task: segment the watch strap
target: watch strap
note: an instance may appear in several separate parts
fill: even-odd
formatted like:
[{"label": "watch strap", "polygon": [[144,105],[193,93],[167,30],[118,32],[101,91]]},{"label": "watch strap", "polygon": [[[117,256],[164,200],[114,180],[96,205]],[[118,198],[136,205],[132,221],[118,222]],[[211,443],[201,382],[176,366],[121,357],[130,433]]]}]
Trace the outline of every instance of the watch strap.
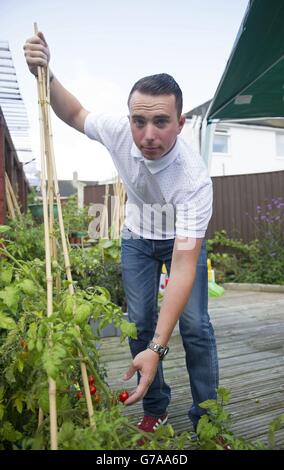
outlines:
[{"label": "watch strap", "polygon": [[163,360],[165,356],[168,352],[169,351],[169,347],[160,345],[160,344],[153,342],[155,341],[150,341],[147,346],[147,348],[148,348],[155,352],[159,355],[161,361],[162,360]]}]

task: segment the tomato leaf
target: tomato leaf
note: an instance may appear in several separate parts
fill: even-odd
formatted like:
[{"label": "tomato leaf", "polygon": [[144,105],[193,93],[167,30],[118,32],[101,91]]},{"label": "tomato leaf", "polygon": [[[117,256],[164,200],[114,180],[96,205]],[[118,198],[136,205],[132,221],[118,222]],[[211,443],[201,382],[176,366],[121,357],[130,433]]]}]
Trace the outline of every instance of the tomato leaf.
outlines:
[{"label": "tomato leaf", "polygon": [[76,311],[75,318],[75,320],[76,324],[80,324],[79,325],[87,321],[91,314],[91,307],[89,304],[85,303],[80,305],[79,306]]},{"label": "tomato leaf", "polygon": [[21,438],[22,436],[22,434],[20,432],[16,431],[11,422],[7,422],[7,421],[3,423],[3,426],[1,430],[1,433],[4,439],[11,442],[15,442]]},{"label": "tomato leaf", "polygon": [[122,320],[120,325],[119,326],[119,327],[121,331],[121,340],[123,341],[127,336],[133,338],[133,339],[137,339],[137,331],[136,327],[134,323],[131,323],[126,320]]},{"label": "tomato leaf", "polygon": [[14,402],[17,410],[19,414],[20,413],[21,414],[23,410],[23,402],[21,398],[22,397],[17,397],[19,398],[16,398]]},{"label": "tomato leaf", "polygon": [[0,404],[0,420],[2,420],[5,412],[5,406],[2,404]]},{"label": "tomato leaf", "polygon": [[17,368],[20,373],[23,371],[24,367],[24,362],[19,358],[18,357],[17,364]]},{"label": "tomato leaf", "polygon": [[17,287],[13,286],[7,286],[1,291],[0,292],[0,297],[3,301],[5,305],[6,305],[14,312],[16,311],[18,306],[19,300],[19,291]]},{"label": "tomato leaf", "polygon": [[0,328],[10,330],[16,328],[16,324],[14,320],[9,317],[2,312],[0,312]]},{"label": "tomato leaf", "polygon": [[9,226],[4,225],[0,225],[0,233],[5,233],[11,230],[11,227]]},{"label": "tomato leaf", "polygon": [[32,296],[34,296],[38,294],[38,289],[33,282],[29,279],[24,279],[19,285],[20,289],[27,295]]},{"label": "tomato leaf", "polygon": [[67,353],[65,349],[59,344],[56,344],[46,349],[45,350],[42,357],[43,365],[45,369],[48,376],[54,378],[52,379],[56,379],[57,376],[63,359],[65,358]]},{"label": "tomato leaf", "polygon": [[36,342],[36,348],[38,352],[41,352],[43,349],[43,343],[41,339],[39,337]]},{"label": "tomato leaf", "polygon": [[10,284],[12,279],[13,273],[13,269],[11,266],[7,267],[5,265],[5,269],[1,269],[3,268],[1,266],[0,277],[0,283],[1,283],[6,286]]},{"label": "tomato leaf", "polygon": [[73,316],[74,300],[74,296],[70,294],[68,294],[65,299],[64,305],[63,309],[64,315],[67,319],[71,319]]}]

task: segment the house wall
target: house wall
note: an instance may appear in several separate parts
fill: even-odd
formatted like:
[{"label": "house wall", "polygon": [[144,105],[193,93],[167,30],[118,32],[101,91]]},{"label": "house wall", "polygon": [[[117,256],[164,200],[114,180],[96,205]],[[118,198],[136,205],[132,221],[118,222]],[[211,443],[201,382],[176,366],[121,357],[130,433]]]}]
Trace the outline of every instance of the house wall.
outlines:
[{"label": "house wall", "polygon": [[[218,127],[228,131],[229,139],[229,150],[228,154],[222,154],[212,153],[212,157],[210,171],[210,176],[216,176],[259,173],[284,170],[284,156],[278,157],[276,153],[276,131],[284,134],[284,130],[277,130],[270,128],[258,126],[245,126],[237,124],[229,124],[223,123]],[[196,142],[191,141],[197,138],[192,132],[188,121],[185,125],[181,135],[184,139],[196,145]]]},{"label": "house wall", "polygon": [[5,146],[4,123],[4,119],[0,112],[0,225],[5,223],[6,209],[5,184]]},{"label": "house wall", "polygon": [[269,128],[248,127],[236,126],[227,127],[229,138],[229,153],[225,155],[221,154],[213,153],[210,172],[211,176],[258,173],[284,170],[284,157],[277,157],[276,148],[276,130]]},{"label": "house wall", "polygon": [[21,211],[24,212],[27,210],[27,206],[28,182],[25,176],[22,163],[19,161],[4,118],[0,107],[0,224],[4,224],[6,221],[7,211],[5,193],[5,171],[9,178],[20,207]]}]

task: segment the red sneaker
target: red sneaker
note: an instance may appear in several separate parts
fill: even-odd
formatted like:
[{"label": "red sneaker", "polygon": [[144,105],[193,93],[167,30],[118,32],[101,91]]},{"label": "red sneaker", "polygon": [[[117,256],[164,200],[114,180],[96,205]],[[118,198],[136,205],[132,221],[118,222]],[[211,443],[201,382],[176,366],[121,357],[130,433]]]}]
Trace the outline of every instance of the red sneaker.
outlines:
[{"label": "red sneaker", "polygon": [[[143,419],[142,420],[138,422],[137,427],[143,431],[146,432],[154,432],[161,426],[167,423],[168,419],[168,414],[167,414],[160,418],[144,415]],[[139,445],[144,445],[145,441],[142,437],[138,442]]]}]

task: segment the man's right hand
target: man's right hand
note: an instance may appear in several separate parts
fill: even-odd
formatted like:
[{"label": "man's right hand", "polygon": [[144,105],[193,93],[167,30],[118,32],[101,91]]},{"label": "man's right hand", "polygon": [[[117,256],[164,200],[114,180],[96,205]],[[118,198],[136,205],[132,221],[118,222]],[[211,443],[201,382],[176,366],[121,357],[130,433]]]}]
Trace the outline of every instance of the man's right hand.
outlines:
[{"label": "man's right hand", "polygon": [[42,32],[38,32],[38,33],[26,41],[23,47],[25,52],[25,57],[30,71],[33,75],[37,76],[37,67],[40,66],[47,68],[50,60],[50,51],[48,45]]}]

